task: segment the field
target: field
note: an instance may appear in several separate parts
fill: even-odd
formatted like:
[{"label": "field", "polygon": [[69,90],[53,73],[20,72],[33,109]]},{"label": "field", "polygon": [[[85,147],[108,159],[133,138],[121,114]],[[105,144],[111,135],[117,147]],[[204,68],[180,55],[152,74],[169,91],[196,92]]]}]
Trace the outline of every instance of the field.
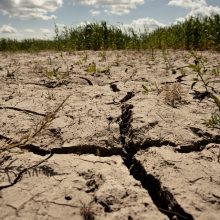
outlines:
[{"label": "field", "polygon": [[220,54],[214,50],[192,51],[168,49],[160,50],[152,48],[148,50],[119,50],[47,51],[31,53],[21,52],[10,53],[5,51],[0,53],[0,112],[1,116],[0,125],[0,219],[88,219],[111,219],[130,220],[145,219],[152,220],[179,219],[218,220],[220,215],[220,132],[220,102],[219,98],[220,88]]}]

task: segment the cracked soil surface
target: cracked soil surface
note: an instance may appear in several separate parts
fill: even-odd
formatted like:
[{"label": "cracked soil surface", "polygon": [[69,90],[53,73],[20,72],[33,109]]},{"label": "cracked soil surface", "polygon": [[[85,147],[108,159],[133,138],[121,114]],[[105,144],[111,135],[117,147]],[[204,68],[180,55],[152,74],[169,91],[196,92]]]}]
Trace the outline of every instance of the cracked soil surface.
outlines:
[{"label": "cracked soil surface", "polygon": [[[8,220],[15,219],[79,219],[166,220],[182,220],[186,219],[213,220],[220,220],[220,128],[207,128],[204,123],[217,108],[210,98],[199,100],[194,95],[205,90],[200,84],[196,85],[196,92],[190,89],[196,73],[186,66],[193,63],[193,57],[187,51],[168,51],[169,64],[161,51],[157,51],[153,58],[149,52],[121,51],[83,51],[81,52],[61,52],[21,53],[0,53],[0,151],[0,219]],[[203,51],[198,53],[205,61],[209,73],[214,68],[220,67],[220,53]],[[24,142],[30,133],[35,131],[43,120],[61,104],[68,97],[57,113],[55,118],[37,135],[28,142]],[[213,86],[219,98],[220,91],[220,76],[215,76]],[[23,142],[23,145],[8,150],[9,144]],[[184,71],[185,77],[180,77],[183,72],[178,71],[174,74],[173,70],[181,67]],[[91,68],[95,64],[96,70]]]}]

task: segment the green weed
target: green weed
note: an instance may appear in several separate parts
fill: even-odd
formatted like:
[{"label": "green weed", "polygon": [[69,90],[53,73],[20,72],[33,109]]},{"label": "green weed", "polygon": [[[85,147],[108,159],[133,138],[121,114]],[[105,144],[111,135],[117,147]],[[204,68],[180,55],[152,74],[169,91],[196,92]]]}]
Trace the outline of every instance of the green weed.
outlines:
[{"label": "green weed", "polygon": [[192,91],[197,85],[198,84],[200,84],[204,90],[203,92],[196,91],[197,97],[201,101],[207,97],[207,98],[211,98],[212,100],[215,104],[217,108],[217,111],[213,112],[211,117],[206,124],[210,127],[213,126],[219,126],[220,124],[220,99],[216,96],[217,91],[215,89],[215,80],[213,80],[213,77],[217,77],[215,76],[218,75],[218,70],[214,69],[214,72],[212,68],[209,72],[207,66],[206,68],[205,60],[201,57],[197,56],[196,54],[192,52],[192,56],[194,57],[194,63],[189,65],[189,66],[196,75],[192,84],[191,87]]},{"label": "green weed", "polygon": [[208,127],[212,128],[216,128],[220,129],[220,114],[217,110],[216,112],[212,113],[211,118],[205,121],[205,125]]},{"label": "green weed", "polygon": [[85,71],[89,74],[95,74],[97,71],[96,63],[94,62],[93,62],[90,64],[89,65],[86,69]]}]

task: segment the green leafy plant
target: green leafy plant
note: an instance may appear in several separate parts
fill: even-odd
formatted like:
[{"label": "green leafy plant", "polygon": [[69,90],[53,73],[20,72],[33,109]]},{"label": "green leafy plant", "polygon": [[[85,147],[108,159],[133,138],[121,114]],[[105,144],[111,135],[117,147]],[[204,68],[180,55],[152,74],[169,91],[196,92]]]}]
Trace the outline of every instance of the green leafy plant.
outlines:
[{"label": "green leafy plant", "polygon": [[[201,91],[196,91],[196,98],[200,99],[200,101],[206,98],[211,98],[215,104],[217,108],[217,112],[212,113],[211,119],[208,120],[207,124],[210,128],[212,124],[214,126],[215,126],[220,124],[219,118],[220,112],[220,99],[218,98],[216,93],[217,93],[214,87],[214,85],[211,86],[211,82],[213,84],[215,84],[215,80],[214,82],[213,79],[213,69],[210,71],[209,72],[205,64],[205,61],[201,58],[203,57],[199,57],[193,53],[192,54],[193,58],[194,56],[194,64],[190,64],[189,66],[196,75],[193,82],[191,86],[192,91],[198,83],[199,84],[200,84],[204,90],[205,91],[199,92]],[[216,71],[215,69],[214,73],[216,73]]]},{"label": "green leafy plant", "polygon": [[51,69],[47,69],[45,72],[45,74],[47,78],[52,80],[53,79],[59,80],[65,78],[66,78],[69,76],[69,72],[68,68],[66,72],[61,72],[60,69],[62,67],[54,67]]},{"label": "green leafy plant", "polygon": [[89,65],[86,69],[86,72],[90,74],[93,74],[97,72],[97,67],[95,62],[93,62],[90,64]]},{"label": "green leafy plant", "polygon": [[216,112],[212,113],[211,118],[207,120],[204,122],[206,126],[212,128],[216,128],[220,129],[220,113],[218,111],[214,111]]},{"label": "green leafy plant", "polygon": [[163,90],[160,88],[159,87],[157,83],[158,82],[153,82],[148,88],[146,85],[142,84],[143,92],[143,94],[147,95],[150,93],[148,92],[156,91],[158,96],[161,92]]}]

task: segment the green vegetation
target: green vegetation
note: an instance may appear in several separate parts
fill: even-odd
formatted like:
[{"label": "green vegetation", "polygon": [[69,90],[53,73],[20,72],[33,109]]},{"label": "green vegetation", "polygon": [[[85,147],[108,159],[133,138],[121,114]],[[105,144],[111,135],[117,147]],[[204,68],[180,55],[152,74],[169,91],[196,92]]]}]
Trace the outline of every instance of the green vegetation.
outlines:
[{"label": "green vegetation", "polygon": [[44,50],[51,50],[55,49],[53,40],[43,40],[31,39],[27,39],[20,41],[9,39],[0,39],[0,51],[10,51],[14,52],[19,51],[27,51],[34,52]]},{"label": "green vegetation", "polygon": [[146,38],[146,43],[152,46],[152,48],[157,48],[161,49],[165,48],[182,49],[197,49],[202,50],[209,49],[213,49],[220,50],[220,15],[215,15],[211,17],[199,18],[191,18],[183,23],[178,23],[178,24],[163,28],[160,28],[153,32],[149,34]]},{"label": "green vegetation", "polygon": [[[218,92],[215,89],[215,84],[218,84],[217,83],[214,78],[219,76],[219,70],[215,68],[211,68],[211,70],[209,70],[206,66],[205,60],[201,57],[198,56],[192,52],[192,55],[194,59],[194,63],[189,65],[189,66],[193,72],[196,76],[191,86],[191,89],[194,90],[195,94],[194,98],[196,98],[200,100],[201,101],[207,97],[208,98],[209,98],[215,103],[216,107],[215,111],[212,114],[211,118],[207,121],[205,121],[205,124],[209,127],[215,128],[219,128],[220,124],[220,100],[217,96]],[[195,88],[199,83],[202,88],[203,88],[203,91],[196,90]]]},{"label": "green vegetation", "polygon": [[0,51],[18,51],[22,50],[29,51],[52,50],[102,50],[113,49],[117,50],[124,49],[151,49],[153,55],[153,49],[166,49],[170,48],[179,49],[189,49],[200,50],[211,49],[220,50],[220,15],[213,15],[212,17],[198,18],[191,18],[184,22],[173,25],[172,26],[162,27],[152,32],[137,33],[133,28],[125,28],[109,25],[105,22],[97,22],[69,28],[65,28],[61,30],[55,25],[55,36],[53,40],[46,40],[28,39],[20,41],[8,39],[0,39]]}]

